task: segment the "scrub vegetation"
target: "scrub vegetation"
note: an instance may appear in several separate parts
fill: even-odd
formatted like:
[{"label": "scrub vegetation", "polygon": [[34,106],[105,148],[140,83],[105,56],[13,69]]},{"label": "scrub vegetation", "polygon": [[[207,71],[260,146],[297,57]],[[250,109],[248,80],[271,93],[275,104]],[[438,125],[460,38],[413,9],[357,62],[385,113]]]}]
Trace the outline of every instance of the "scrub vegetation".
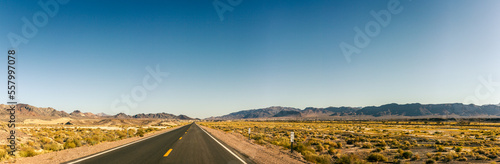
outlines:
[{"label": "scrub vegetation", "polygon": [[[279,146],[284,149],[290,149],[290,132],[294,132],[295,136],[293,150],[299,152],[305,160],[315,163],[336,163],[345,164],[378,162],[401,163],[491,163],[498,161],[500,154],[500,142],[498,141],[500,133],[500,123],[487,123],[455,121],[442,122],[422,121],[281,121],[277,122],[257,121],[228,121],[226,122],[202,122],[201,125],[231,133],[238,133],[250,139],[253,143],[263,145],[271,144]],[[251,135],[248,134],[248,128],[251,128]]]}]

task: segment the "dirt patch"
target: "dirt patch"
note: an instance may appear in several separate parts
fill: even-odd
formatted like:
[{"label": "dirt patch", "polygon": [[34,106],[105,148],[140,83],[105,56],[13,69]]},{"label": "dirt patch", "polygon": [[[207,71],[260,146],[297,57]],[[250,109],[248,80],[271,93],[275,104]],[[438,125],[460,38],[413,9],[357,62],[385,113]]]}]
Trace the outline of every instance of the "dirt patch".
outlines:
[{"label": "dirt patch", "polygon": [[73,120],[73,119],[66,117],[61,118],[48,120],[34,119],[26,119],[22,122],[25,124],[35,124],[48,125],[63,124],[68,122],[69,121]]},{"label": "dirt patch", "polygon": [[[38,155],[33,157],[19,158],[17,159],[16,163],[37,164],[49,164],[66,162],[96,153],[109,149],[141,139],[155,135],[167,132],[181,127],[180,125],[179,127],[167,129],[159,131],[152,132],[147,134],[143,137],[135,137],[121,140],[112,142],[106,142],[98,144],[94,146],[88,146],[88,145],[76,148],[70,149]],[[3,161],[3,163],[7,163],[10,161]]]},{"label": "dirt patch", "polygon": [[253,143],[246,138],[240,134],[236,133],[228,133],[199,125],[204,129],[219,140],[241,153],[245,154],[247,156],[252,160],[257,163],[262,164],[267,164],[271,163],[276,164],[293,164],[310,163],[302,159],[301,154],[296,152],[292,153],[288,150],[284,150],[277,146],[273,145],[266,145],[264,146]]}]

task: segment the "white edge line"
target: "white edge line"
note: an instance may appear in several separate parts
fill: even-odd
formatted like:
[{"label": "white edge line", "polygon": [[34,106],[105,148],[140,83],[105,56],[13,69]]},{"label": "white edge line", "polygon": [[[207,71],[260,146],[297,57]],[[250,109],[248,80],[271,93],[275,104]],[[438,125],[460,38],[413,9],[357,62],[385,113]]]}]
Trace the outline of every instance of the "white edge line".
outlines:
[{"label": "white edge line", "polygon": [[[119,149],[123,147],[130,146],[128,145],[134,144],[138,142],[140,142],[144,140],[151,139],[149,138],[155,137],[162,134],[170,132],[176,129],[172,129],[163,133],[161,133],[145,138],[128,143],[111,149],[109,149],[105,151],[83,158],[76,161],[70,162],[66,164],[73,164],[84,161],[85,160],[101,155],[115,150]],[[181,127],[176,128],[177,129]]]},{"label": "white edge line", "polygon": [[244,164],[248,164],[238,156],[235,154],[225,146],[222,144],[216,139],[207,132],[202,128],[200,127],[196,124],[200,129],[201,129],[207,134],[214,140],[223,147],[234,156],[238,159]]}]

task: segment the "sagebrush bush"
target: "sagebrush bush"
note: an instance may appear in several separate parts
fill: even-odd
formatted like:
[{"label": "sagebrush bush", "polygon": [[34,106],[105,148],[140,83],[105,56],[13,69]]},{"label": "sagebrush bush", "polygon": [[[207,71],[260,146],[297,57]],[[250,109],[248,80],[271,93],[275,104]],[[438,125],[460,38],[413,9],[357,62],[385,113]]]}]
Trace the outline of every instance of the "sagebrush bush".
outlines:
[{"label": "sagebrush bush", "polygon": [[388,160],[387,157],[386,157],[383,155],[379,153],[373,153],[369,155],[368,154],[367,161],[372,162],[384,162]]},{"label": "sagebrush bush", "polygon": [[22,147],[20,151],[19,152],[19,156],[24,157],[31,157],[37,155],[37,154],[34,149],[33,147]]},{"label": "sagebrush bush", "polygon": [[435,164],[436,162],[436,161],[432,159],[428,159],[428,161],[427,159],[425,163],[428,164]]},{"label": "sagebrush bush", "polygon": [[373,145],[371,143],[367,142],[362,144],[362,148],[364,148],[369,149],[373,147]]},{"label": "sagebrush bush", "polygon": [[7,151],[5,149],[1,148],[0,149],[0,159],[6,156],[7,155]]},{"label": "sagebrush bush", "polygon": [[406,151],[401,154],[403,158],[407,159],[411,159],[409,158],[413,157],[413,153],[410,151]]},{"label": "sagebrush bush", "polygon": [[342,155],[333,163],[338,164],[353,164],[357,163],[358,164],[365,163],[362,159],[358,158],[360,157],[354,154],[345,154],[343,155]]},{"label": "sagebrush bush", "polygon": [[55,151],[61,150],[62,148],[59,144],[53,143],[47,143],[49,144],[44,144],[43,147],[44,150],[48,150]]}]

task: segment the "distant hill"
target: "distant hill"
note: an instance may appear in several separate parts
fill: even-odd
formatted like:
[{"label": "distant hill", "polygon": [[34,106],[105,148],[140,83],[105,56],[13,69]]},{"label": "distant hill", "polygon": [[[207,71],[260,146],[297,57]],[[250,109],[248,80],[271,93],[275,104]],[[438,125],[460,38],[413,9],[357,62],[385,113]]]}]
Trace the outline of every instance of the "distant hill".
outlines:
[{"label": "distant hill", "polygon": [[449,104],[425,104],[425,105],[417,103],[409,104],[397,104],[393,103],[380,106],[371,106],[359,108],[351,107],[334,107],[320,108],[308,107],[302,110],[296,108],[275,106],[267,108],[247,110],[240,111],[217,117],[212,117],[207,119],[213,120],[222,119],[220,120],[241,119],[266,118],[287,117],[312,118],[317,117],[325,118],[337,116],[371,116],[375,117],[388,116],[405,116],[409,117],[418,116],[445,116],[449,115],[466,117],[471,116],[482,116],[486,115],[493,116],[500,116],[500,105],[484,105],[480,106],[471,104],[467,105],[459,103]]},{"label": "distant hill", "polygon": [[[27,117],[69,117],[71,116],[67,113],[63,111],[58,111],[53,108],[50,107],[46,108],[37,107],[26,104],[17,104],[16,109],[16,116]],[[0,104],[0,115],[9,115],[9,111],[6,110],[10,108],[10,105]]]},{"label": "distant hill", "polygon": [[147,114],[141,113],[142,114],[137,114],[130,117],[135,118],[151,118],[166,119],[170,119],[187,120],[196,120],[185,115],[181,115],[177,116],[172,114],[166,113],[151,113]]},{"label": "distant hill", "polygon": [[423,105],[418,103],[401,105],[393,103],[394,104],[388,104],[377,107],[373,106],[363,108],[355,112],[359,115],[366,115],[379,116],[390,115],[413,116],[440,115],[451,115],[466,116],[489,115],[500,116],[500,106],[496,105],[486,105],[480,106],[469,104],[471,105],[460,104],[462,103],[446,104],[433,104]]},{"label": "distant hill", "polygon": [[73,111],[72,113],[68,114],[73,117],[90,118],[98,118],[99,116],[90,112],[82,113],[81,111],[77,110]]},{"label": "distant hill", "polygon": [[296,115],[298,111],[299,115],[300,113],[300,109],[296,108],[284,107],[274,106],[272,107],[265,108],[259,109],[245,110],[228,114],[223,116],[210,118],[211,119],[222,119],[226,120],[231,119],[239,119],[258,118],[263,118],[272,117],[276,116],[283,117],[291,115]]},{"label": "distant hill", "polygon": [[299,111],[280,111],[280,112],[272,116],[273,117],[301,117],[301,112]]},{"label": "distant hill", "polygon": [[[137,114],[132,116],[123,113],[119,113],[115,115],[109,115],[102,113],[94,114],[90,112],[82,112],[78,110],[73,111],[69,114],[63,111],[59,111],[53,108],[49,107],[45,108],[32,106],[27,104],[17,104],[16,109],[16,117],[23,118],[57,118],[66,117],[79,119],[92,118],[139,118],[162,119],[166,119],[189,120],[196,120],[185,115],[181,115],[177,116],[172,114],[164,113]],[[9,116],[9,111],[6,110],[11,107],[10,105],[0,104],[0,119],[7,119]]]}]

